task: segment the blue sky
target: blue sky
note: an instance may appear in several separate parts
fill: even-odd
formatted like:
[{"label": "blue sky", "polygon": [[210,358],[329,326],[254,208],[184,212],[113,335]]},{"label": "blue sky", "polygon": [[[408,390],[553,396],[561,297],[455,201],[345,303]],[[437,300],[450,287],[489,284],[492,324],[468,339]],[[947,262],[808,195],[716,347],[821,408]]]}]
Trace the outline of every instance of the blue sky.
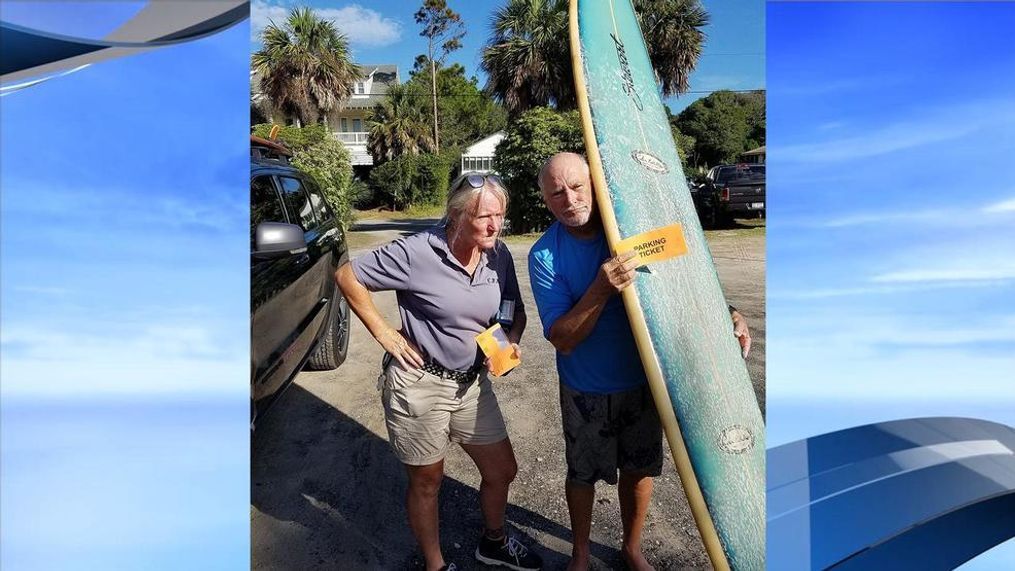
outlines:
[{"label": "blue sky", "polygon": [[[248,304],[234,292],[248,290],[247,254],[246,112],[235,104],[246,97],[246,24],[209,39],[102,63],[2,98],[2,251],[3,395],[62,396],[191,392],[242,395],[247,389]],[[66,24],[83,15],[64,6],[30,5],[35,11],[16,4],[3,13],[7,20],[63,33],[75,31]],[[134,13],[136,4],[87,6],[87,16],[105,16],[104,26],[91,21],[84,37]]]},{"label": "blue sky", "polygon": [[[0,327],[1,498],[0,565],[3,569],[249,568],[249,243],[248,168],[249,28],[247,22],[206,39],[101,63],[4,96],[0,108]],[[39,3],[4,3],[4,20],[57,33],[94,38],[103,36],[138,10],[138,3]]]},{"label": "blue sky", "polygon": [[[768,142],[769,176],[767,358],[768,433],[770,446],[857,424],[902,417],[941,415],[972,416],[1015,425],[1015,312],[1012,307],[1015,288],[1015,169],[1011,169],[1015,124],[1015,56],[1008,39],[1015,24],[1015,5],[931,3],[771,3],[768,7]],[[1010,568],[1015,562],[1015,546],[1009,544],[969,568]]]},{"label": "blue sky", "polygon": [[[318,11],[321,16],[331,20],[348,36],[355,60],[362,63],[396,63],[404,80],[412,68],[415,56],[424,52],[426,47],[412,16],[422,2],[403,0],[384,0],[369,2],[266,0],[252,0],[252,31],[255,35],[271,20],[281,22],[290,8],[297,5],[308,5]],[[708,37],[704,53],[690,83],[691,93],[668,99],[667,104],[677,113],[695,100],[717,89],[751,89],[764,88],[764,2],[760,0],[733,2],[709,1],[703,2],[713,19],[706,29]],[[453,53],[449,59],[464,66],[468,75],[478,75],[481,87],[485,82],[485,76],[479,68],[482,48],[490,35],[489,22],[494,12],[503,2],[468,2],[450,0],[448,5],[462,15],[467,28],[462,49]],[[251,44],[256,50],[256,37]]]}]

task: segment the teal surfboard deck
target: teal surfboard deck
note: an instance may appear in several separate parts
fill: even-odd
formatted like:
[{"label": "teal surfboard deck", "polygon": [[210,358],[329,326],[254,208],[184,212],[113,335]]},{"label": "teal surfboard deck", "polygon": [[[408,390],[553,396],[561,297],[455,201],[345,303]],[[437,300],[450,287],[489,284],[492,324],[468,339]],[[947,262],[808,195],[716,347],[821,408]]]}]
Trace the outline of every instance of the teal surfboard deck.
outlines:
[{"label": "teal surfboard deck", "polygon": [[689,251],[684,255],[650,265],[651,272],[638,272],[633,286],[624,292],[624,300],[685,491],[714,567],[761,571],[765,564],[765,467],[764,428],[757,400],[736,339],[716,271],[690,196],[637,19],[630,0],[571,0],[571,41],[579,103],[599,209],[612,248],[621,239],[679,222]]}]

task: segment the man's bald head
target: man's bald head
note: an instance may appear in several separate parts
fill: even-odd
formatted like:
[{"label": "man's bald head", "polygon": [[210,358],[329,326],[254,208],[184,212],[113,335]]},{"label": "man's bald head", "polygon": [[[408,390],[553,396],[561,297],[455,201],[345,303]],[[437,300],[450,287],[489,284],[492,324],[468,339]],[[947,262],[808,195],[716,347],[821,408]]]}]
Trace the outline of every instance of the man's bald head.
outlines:
[{"label": "man's bald head", "polygon": [[544,201],[549,209],[562,224],[571,227],[580,227],[588,223],[592,214],[593,200],[589,166],[583,156],[570,152],[555,154],[544,164],[539,173],[538,182]]},{"label": "man's bald head", "polygon": [[586,160],[582,155],[571,152],[561,152],[550,157],[543,165],[539,172],[537,183],[541,190],[545,190],[545,182],[548,176],[556,176],[563,172],[568,172],[574,170],[580,172],[586,177],[590,176],[589,166]]}]

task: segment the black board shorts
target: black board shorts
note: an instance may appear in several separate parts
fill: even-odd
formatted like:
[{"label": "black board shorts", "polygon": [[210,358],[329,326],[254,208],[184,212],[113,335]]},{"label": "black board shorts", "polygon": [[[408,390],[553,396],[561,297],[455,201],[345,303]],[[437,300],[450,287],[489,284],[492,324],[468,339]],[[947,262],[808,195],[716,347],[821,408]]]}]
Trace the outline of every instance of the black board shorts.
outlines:
[{"label": "black board shorts", "polygon": [[663,456],[662,447],[662,427],[648,385],[627,391],[607,394],[585,393],[574,390],[560,383],[560,396],[567,465],[567,478],[569,482],[592,485],[601,480],[614,485],[618,483],[618,471],[656,477],[661,474]]}]

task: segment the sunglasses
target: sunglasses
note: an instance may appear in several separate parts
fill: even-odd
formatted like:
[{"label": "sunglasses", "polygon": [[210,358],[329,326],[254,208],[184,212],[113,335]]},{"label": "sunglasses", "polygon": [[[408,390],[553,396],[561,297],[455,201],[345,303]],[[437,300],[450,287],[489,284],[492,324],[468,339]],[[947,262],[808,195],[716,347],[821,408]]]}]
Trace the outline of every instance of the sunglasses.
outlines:
[{"label": "sunglasses", "polygon": [[467,183],[471,188],[475,189],[482,188],[485,184],[487,180],[503,188],[504,184],[500,176],[492,174],[488,175],[474,174],[464,176],[464,179],[459,183],[459,187],[461,187],[463,183]]}]

